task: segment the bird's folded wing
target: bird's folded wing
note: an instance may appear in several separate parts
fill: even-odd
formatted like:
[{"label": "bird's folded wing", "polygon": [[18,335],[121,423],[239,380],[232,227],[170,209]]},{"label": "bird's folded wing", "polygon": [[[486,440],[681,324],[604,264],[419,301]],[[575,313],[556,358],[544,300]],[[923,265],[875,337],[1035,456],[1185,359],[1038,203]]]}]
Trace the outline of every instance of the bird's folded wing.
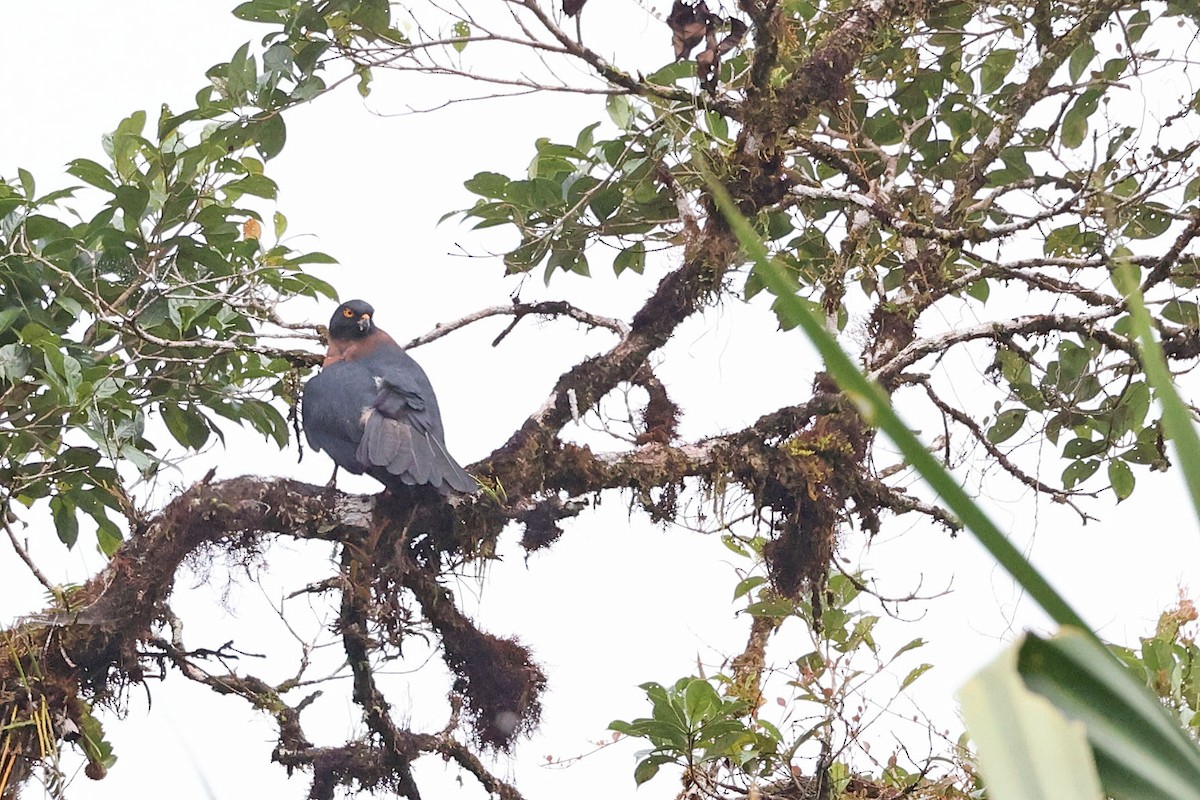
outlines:
[{"label": "bird's folded wing", "polygon": [[444,436],[437,407],[436,395],[424,371],[403,353],[407,361],[398,365],[387,365],[381,368],[375,364],[375,381],[378,391],[374,404],[376,409],[386,416],[397,419],[406,419],[416,426],[432,430],[440,437]]},{"label": "bird's folded wing", "polygon": [[430,484],[469,493],[477,489],[476,483],[447,452],[441,438],[441,428],[436,415],[420,391],[399,386],[390,380],[381,378],[379,392],[373,406],[365,416],[363,435],[356,454],[358,460],[366,467],[380,467],[409,485]]}]

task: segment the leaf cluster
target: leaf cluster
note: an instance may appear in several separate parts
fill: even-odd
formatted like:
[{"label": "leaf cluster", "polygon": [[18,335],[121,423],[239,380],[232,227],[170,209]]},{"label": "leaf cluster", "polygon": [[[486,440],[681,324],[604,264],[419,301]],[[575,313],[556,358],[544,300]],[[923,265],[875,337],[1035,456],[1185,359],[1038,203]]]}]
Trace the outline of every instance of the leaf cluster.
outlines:
[{"label": "leaf cluster", "polygon": [[[66,170],[82,184],[40,194],[34,176],[22,169],[15,180],[0,180],[0,370],[0,420],[7,431],[0,446],[1,506],[47,501],[59,536],[68,546],[77,542],[81,515],[96,525],[101,549],[110,554],[140,518],[132,487],[153,477],[180,454],[197,452],[222,435],[219,418],[246,425],[283,447],[290,436],[278,400],[291,401],[302,360],[259,339],[265,326],[278,328],[277,305],[291,297],[334,297],[333,288],[306,270],[309,265],[333,261],[322,253],[297,253],[281,241],[288,223],[281,213],[273,215],[273,245],[263,244],[260,207],[276,198],[277,188],[249,147],[270,157],[282,146],[281,128],[264,119],[247,120],[231,111],[251,89],[226,80],[233,69],[256,86],[270,83],[271,73],[258,74],[241,49],[200,95],[200,106],[190,114],[174,115],[165,107],[151,132],[144,111],[131,114],[103,139],[107,162],[78,158]],[[178,451],[148,430],[148,418],[159,417]]]},{"label": "leaf cluster", "polygon": [[680,678],[671,688],[652,682],[640,685],[652,706],[651,716],[628,721],[614,720],[608,727],[619,733],[648,739],[654,748],[641,757],[634,773],[635,780],[639,785],[653,778],[664,764],[672,763],[692,770],[706,763],[727,760],[749,775],[767,774],[774,768],[781,739],[779,731],[763,720],[745,720],[747,709],[745,701],[723,697],[709,681],[701,678]]}]

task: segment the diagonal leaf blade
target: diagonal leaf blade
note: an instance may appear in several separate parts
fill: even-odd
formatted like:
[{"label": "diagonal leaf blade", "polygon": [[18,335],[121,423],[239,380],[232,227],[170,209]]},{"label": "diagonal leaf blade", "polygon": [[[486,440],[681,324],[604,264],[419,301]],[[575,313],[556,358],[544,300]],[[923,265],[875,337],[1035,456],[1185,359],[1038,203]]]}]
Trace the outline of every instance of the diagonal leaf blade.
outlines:
[{"label": "diagonal leaf blade", "polygon": [[1104,796],[1083,723],[1070,720],[1048,700],[1032,692],[1022,683],[1017,667],[1021,646],[1009,648],[962,687],[959,694],[963,716],[978,753],[981,771],[988,787],[988,796],[997,800],[1097,800]]}]

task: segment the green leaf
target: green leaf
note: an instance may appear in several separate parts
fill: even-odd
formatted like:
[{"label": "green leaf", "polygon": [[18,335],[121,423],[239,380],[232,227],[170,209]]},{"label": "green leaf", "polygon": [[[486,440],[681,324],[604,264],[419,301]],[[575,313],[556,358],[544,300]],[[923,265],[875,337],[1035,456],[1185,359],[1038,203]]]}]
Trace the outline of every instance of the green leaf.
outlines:
[{"label": "green leaf", "polygon": [[23,168],[18,168],[18,179],[26,197],[32,199],[36,193],[36,184],[33,175],[27,170]]},{"label": "green leaf", "polygon": [[577,136],[575,147],[579,151],[583,153],[590,152],[594,144],[594,133],[601,123],[599,122],[594,122],[582,129]]},{"label": "green leaf", "polygon": [[984,278],[973,282],[966,287],[966,294],[982,303],[986,303],[990,295],[990,282]]},{"label": "green leaf", "polygon": [[705,125],[709,131],[714,137],[723,141],[729,141],[729,131],[728,120],[723,114],[713,111],[709,111],[704,114]]},{"label": "green leaf", "polygon": [[777,298],[772,304],[772,311],[776,314],[781,330],[790,330],[804,323],[800,313],[819,318],[824,318],[824,311],[822,306],[816,302],[807,298],[792,295],[795,299],[794,304],[790,299],[780,303],[781,298]]},{"label": "green leaf", "polygon": [[349,16],[352,21],[361,27],[364,31],[381,35],[389,32],[391,23],[390,6],[388,0],[359,0],[353,4],[349,4]]},{"label": "green leaf", "polygon": [[246,21],[277,24],[285,19],[293,4],[293,0],[254,0],[250,2],[245,2],[237,6],[232,12],[233,16]]},{"label": "green leaf", "polygon": [[228,95],[232,98],[238,100],[245,100],[256,87],[257,81],[257,70],[254,57],[249,54],[249,41],[239,48],[226,66],[225,73],[225,85]]},{"label": "green leaf", "polygon": [[1141,9],[1132,15],[1129,19],[1126,28],[1127,35],[1131,43],[1135,43],[1139,42],[1150,24],[1151,18],[1149,13],[1146,9]]},{"label": "green leaf", "polygon": [[119,186],[114,189],[114,205],[122,210],[126,220],[132,222],[140,221],[145,214],[150,198],[149,190],[140,186]]},{"label": "green leaf", "polygon": [[634,114],[632,104],[628,96],[621,94],[611,94],[606,101],[606,108],[610,118],[617,127],[623,130],[628,129],[631,125]]},{"label": "green leaf", "polygon": [[1089,365],[1091,358],[1091,351],[1069,340],[1064,340],[1058,344],[1057,378],[1056,385],[1064,391],[1072,391],[1077,384]]},{"label": "green leaf", "polygon": [[863,133],[877,145],[892,145],[903,141],[903,132],[895,113],[884,107],[863,122]]},{"label": "green leaf", "polygon": [[77,541],[79,529],[75,505],[67,500],[63,495],[56,495],[50,499],[49,504],[59,540],[69,548],[73,547]]},{"label": "green leaf", "polygon": [[906,652],[914,650],[924,646],[927,643],[925,639],[921,638],[915,638],[901,647],[893,654],[892,659],[894,659]]},{"label": "green leaf", "polygon": [[25,204],[24,198],[15,195],[8,197],[0,196],[0,220],[2,220],[18,208]]},{"label": "green leaf", "polygon": [[106,768],[110,768],[116,763],[117,758],[113,753],[112,745],[104,737],[104,733],[101,723],[91,712],[92,706],[85,701],[81,703],[84,712],[80,718],[80,730],[82,747],[88,760],[102,765]]},{"label": "green leaf", "polygon": [[260,156],[265,160],[269,160],[279,155],[286,143],[286,126],[282,115],[275,113],[261,118],[254,131],[254,139],[256,148]]},{"label": "green leaf", "polygon": [[1018,650],[1013,646],[973,677],[958,693],[964,720],[978,755],[979,766],[991,800],[1102,800],[1104,795],[1083,725],[1070,721],[1047,700],[1034,694],[1022,682],[1017,670]]},{"label": "green leaf", "polygon": [[1120,458],[1127,462],[1144,465],[1151,465],[1160,460],[1161,456],[1155,444],[1148,442],[1138,442],[1140,443],[1120,454]]},{"label": "green leaf", "polygon": [[901,683],[900,686],[901,691],[909,686],[924,674],[934,667],[928,663],[923,663],[910,670]]},{"label": "green leaf", "polygon": [[635,783],[639,786],[653,778],[657,773],[661,765],[666,763],[670,763],[674,760],[672,757],[664,755],[652,755],[639,762],[635,768],[634,777]]},{"label": "green leaf", "polygon": [[135,180],[140,174],[134,158],[144,141],[142,135],[146,121],[146,112],[139,110],[124,118],[110,136],[104,137],[105,149],[112,158],[118,175],[125,180]]},{"label": "green leaf", "polygon": [[96,162],[86,159],[76,159],[68,163],[67,172],[96,187],[111,193],[117,189],[112,175],[107,169]]},{"label": "green leaf", "polygon": [[684,692],[684,697],[686,717],[693,725],[711,717],[715,711],[721,704],[721,699],[711,684],[706,680],[698,678],[689,679]]},{"label": "green leaf", "polygon": [[[312,76],[302,81],[295,89],[292,93],[293,98],[301,102],[306,102],[312,99],[325,90],[326,86],[323,80],[316,76]],[[310,44],[318,45],[319,43],[314,42]]]},{"label": "green leaf", "polygon": [[1017,433],[1024,424],[1028,412],[1024,409],[1008,409],[999,414],[996,421],[987,432],[987,439],[994,444],[1002,443]]},{"label": "green leaf", "polygon": [[1074,149],[1080,147],[1086,137],[1089,125],[1088,120],[1097,109],[1102,94],[1100,90],[1094,88],[1086,91],[1074,102],[1063,118],[1061,129],[1061,140],[1066,147]]},{"label": "green leaf", "polygon": [[1071,82],[1077,82],[1087,67],[1096,56],[1097,51],[1090,37],[1084,39],[1082,43],[1073,50],[1069,60],[1068,70]]},{"label": "green leaf", "polygon": [[[1132,176],[1128,176],[1113,185],[1112,190],[1113,194],[1122,198],[1130,198],[1139,190],[1140,185],[1137,179]],[[1189,191],[1192,185],[1189,182]],[[1188,190],[1184,190],[1186,195]]]},{"label": "green leaf", "polygon": [[286,447],[289,441],[289,432],[287,422],[275,407],[269,403],[254,399],[248,399],[242,403],[242,410],[247,420],[257,431],[271,437],[278,447],[282,448]]},{"label": "green leaf", "polygon": [[365,98],[370,95],[370,86],[373,79],[373,74],[371,69],[366,67],[358,67],[355,71],[359,78],[356,88],[361,97]]},{"label": "green leaf", "polygon": [[782,597],[750,604],[745,611],[756,617],[767,617],[784,618],[792,615],[796,610],[794,604]]},{"label": "green leaf", "polygon": [[300,284],[302,288],[296,289],[296,293],[315,298],[323,297],[333,300],[337,299],[336,289],[329,283],[314,276],[303,272],[297,272],[290,279]]},{"label": "green leaf", "polygon": [[17,306],[0,310],[0,333],[3,333],[10,328],[20,315],[25,314],[25,309]]},{"label": "green leaf", "polygon": [[204,446],[210,433],[209,427],[197,413],[189,409],[184,409],[175,403],[165,402],[160,405],[160,412],[169,431],[178,442],[186,447],[197,450]]},{"label": "green leaf", "polygon": [[618,276],[628,268],[639,275],[643,273],[645,262],[645,244],[639,241],[628,248],[621,250],[614,259],[614,271]]},{"label": "green leaf", "polygon": [[317,251],[312,251],[287,259],[285,263],[291,266],[296,266],[306,264],[338,264],[337,259],[325,253]]},{"label": "green leaf", "polygon": [[690,78],[695,76],[695,63],[690,60],[683,60],[670,63],[647,76],[645,81],[659,85],[671,85],[682,79]]},{"label": "green leaf", "polygon": [[123,535],[120,528],[108,515],[108,510],[105,504],[111,497],[102,491],[73,491],[70,498],[75,500],[79,508],[85,510],[97,526],[97,535],[99,548],[110,557],[120,545],[123,540]]},{"label": "green leaf", "polygon": [[1115,459],[1109,462],[1108,471],[1109,480],[1118,502],[1128,498],[1132,493],[1135,487],[1135,478],[1129,465],[1123,460]]},{"label": "green leaf", "polygon": [[243,178],[225,185],[222,189],[229,194],[231,198],[237,198],[244,194],[248,194],[268,199],[276,199],[278,188],[276,182],[263,175],[249,175]]},{"label": "green leaf", "polygon": [[1064,471],[1062,475],[1062,481],[1065,489],[1071,489],[1087,479],[1096,472],[1100,464],[1099,459],[1093,459],[1085,461],[1078,460],[1071,463]]},{"label": "green leaf", "polygon": [[1173,299],[1164,304],[1161,312],[1163,317],[1172,322],[1194,328],[1200,327],[1200,310],[1195,302]]},{"label": "green leaf", "polygon": [[[143,476],[150,476],[154,474],[162,462],[158,459],[140,449],[134,443],[130,442],[120,446],[113,457],[123,459],[134,465]],[[106,442],[106,450],[109,449]]]},{"label": "green leaf", "polygon": [[1076,437],[1068,442],[1064,447],[1063,452],[1063,456],[1067,458],[1078,459],[1085,458],[1099,454],[1107,449],[1108,443],[1104,439],[1092,440],[1080,437]]},{"label": "green leaf", "polygon": [[1187,204],[1200,197],[1200,175],[1193,178],[1188,182],[1184,193],[1183,202]]},{"label": "green leaf", "polygon": [[71,229],[59,220],[39,214],[35,214],[26,218],[24,223],[26,235],[31,239],[43,243],[45,247],[58,240],[66,240],[71,238]]},{"label": "green leaf", "polygon": [[739,582],[735,588],[733,599],[736,600],[745,595],[752,590],[766,582],[766,578],[762,576],[751,576]]},{"label": "green leaf", "polygon": [[506,191],[510,181],[508,177],[502,174],[491,172],[481,172],[464,182],[465,189],[473,193],[485,197],[503,200],[506,196]]},{"label": "green leaf", "polygon": [[120,528],[102,511],[95,519],[97,523],[97,543],[99,548],[104,555],[111,558],[123,543],[124,539]]},{"label": "green leaf", "polygon": [[610,218],[621,205],[623,198],[622,192],[616,187],[611,185],[593,194],[589,202],[589,208],[595,214],[598,221],[602,223]]},{"label": "green leaf", "polygon": [[[453,25],[453,34],[456,39],[464,40],[471,36],[471,29],[469,24],[460,20]],[[453,41],[452,46],[456,51],[460,53],[467,47],[468,41]]]},{"label": "green leaf", "polygon": [[294,64],[294,54],[291,47],[287,44],[282,42],[277,42],[269,47],[263,54],[263,68],[269,73],[276,76],[289,76],[292,72],[292,68]]},{"label": "green leaf", "polygon": [[1017,52],[1010,49],[998,48],[990,53],[983,61],[980,73],[980,82],[981,92],[985,94],[991,94],[1002,86],[1006,77],[1015,65]]},{"label": "green leaf", "polygon": [[1158,203],[1147,202],[1138,204],[1133,218],[1124,228],[1123,233],[1133,239],[1150,239],[1155,238],[1167,232],[1174,220],[1170,211]]}]

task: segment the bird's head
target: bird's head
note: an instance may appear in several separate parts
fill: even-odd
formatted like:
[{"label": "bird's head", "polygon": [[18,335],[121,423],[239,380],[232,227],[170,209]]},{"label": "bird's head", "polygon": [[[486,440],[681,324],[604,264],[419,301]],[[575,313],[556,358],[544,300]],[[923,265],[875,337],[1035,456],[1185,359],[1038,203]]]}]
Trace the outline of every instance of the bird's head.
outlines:
[{"label": "bird's head", "polygon": [[329,335],[331,339],[350,340],[364,338],[375,330],[373,319],[374,310],[371,305],[361,300],[351,300],[340,305],[334,313],[329,325]]}]

